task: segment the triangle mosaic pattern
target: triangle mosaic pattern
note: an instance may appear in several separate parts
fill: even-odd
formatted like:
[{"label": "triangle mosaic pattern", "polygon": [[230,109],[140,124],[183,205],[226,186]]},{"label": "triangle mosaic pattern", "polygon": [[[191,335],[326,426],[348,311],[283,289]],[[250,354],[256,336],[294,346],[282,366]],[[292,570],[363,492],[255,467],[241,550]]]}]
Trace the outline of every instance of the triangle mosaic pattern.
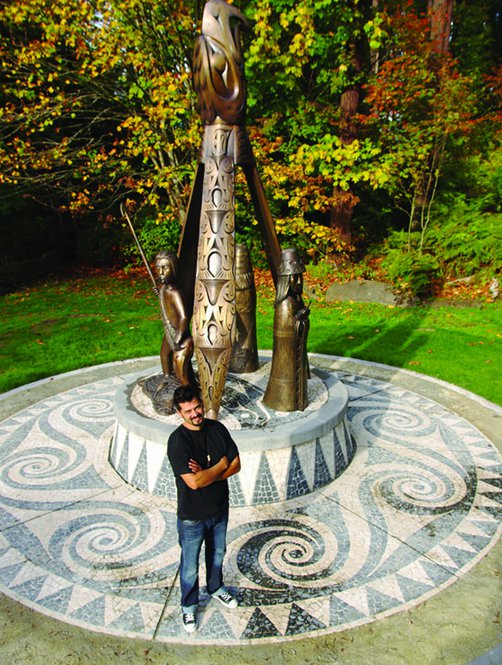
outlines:
[{"label": "triangle mosaic pattern", "polygon": [[[356,450],[356,445],[349,432],[347,422],[342,420],[334,429],[327,434],[298,445],[278,449],[241,453],[242,466],[246,469],[245,478],[236,475],[232,481],[231,506],[265,504],[292,499],[309,493],[333,481],[345,471],[353,458]],[[120,424],[116,424],[110,452],[110,462],[124,480],[138,489],[176,500],[176,488],[174,482],[169,482],[165,477],[171,473],[166,458],[166,442],[162,444],[141,437],[127,430]]]}]

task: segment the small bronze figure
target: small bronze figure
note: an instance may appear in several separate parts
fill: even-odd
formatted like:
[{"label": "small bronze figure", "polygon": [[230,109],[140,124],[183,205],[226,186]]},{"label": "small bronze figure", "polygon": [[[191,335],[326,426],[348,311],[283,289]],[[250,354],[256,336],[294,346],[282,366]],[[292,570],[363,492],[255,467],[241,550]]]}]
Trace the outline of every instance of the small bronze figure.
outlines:
[{"label": "small bronze figure", "polygon": [[247,373],[255,371],[259,368],[256,329],[256,292],[254,278],[248,246],[244,244],[237,244],[235,257],[236,275],[236,321],[235,338],[230,366],[230,371],[236,373]]},{"label": "small bronze figure", "polygon": [[307,405],[307,381],[309,374],[307,351],[307,341],[309,326],[309,310],[304,304],[302,297],[304,266],[294,248],[288,248],[282,252],[280,265],[277,272],[278,276],[275,305],[273,351],[271,372],[263,400],[265,405],[275,410],[285,412],[305,409]]},{"label": "small bronze figure", "polygon": [[182,385],[197,385],[191,362],[194,347],[193,340],[190,335],[189,322],[182,293],[176,286],[176,280],[178,272],[178,261],[175,254],[165,251],[160,251],[155,258],[155,267],[161,286],[158,292],[161,313],[165,334],[162,342],[160,354],[161,364],[163,373],[166,378],[173,374]]}]

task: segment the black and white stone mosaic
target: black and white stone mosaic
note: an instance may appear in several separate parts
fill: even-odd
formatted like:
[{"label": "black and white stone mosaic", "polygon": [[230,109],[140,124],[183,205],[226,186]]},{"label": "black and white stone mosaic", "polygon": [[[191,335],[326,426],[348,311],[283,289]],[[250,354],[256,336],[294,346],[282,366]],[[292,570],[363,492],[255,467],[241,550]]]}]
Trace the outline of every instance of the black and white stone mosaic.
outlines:
[{"label": "black and white stone mosaic", "polygon": [[[349,374],[339,374],[350,395],[348,418],[357,449],[353,462],[340,478],[316,491],[292,500],[231,509],[225,582],[239,596],[240,608],[228,611],[203,594],[199,615],[199,631],[188,637],[181,626],[177,577],[179,555],[173,501],[128,486],[109,463],[108,456],[114,421],[112,406],[114,393],[123,383],[121,377],[98,381],[43,400],[0,423],[0,591],[44,614],[93,630],[132,637],[199,644],[230,644],[285,640],[337,631],[376,620],[417,605],[457,580],[484,556],[499,536],[502,510],[502,458],[492,444],[468,422],[433,401],[387,383]],[[325,473],[321,454],[315,461],[318,478]]]}]

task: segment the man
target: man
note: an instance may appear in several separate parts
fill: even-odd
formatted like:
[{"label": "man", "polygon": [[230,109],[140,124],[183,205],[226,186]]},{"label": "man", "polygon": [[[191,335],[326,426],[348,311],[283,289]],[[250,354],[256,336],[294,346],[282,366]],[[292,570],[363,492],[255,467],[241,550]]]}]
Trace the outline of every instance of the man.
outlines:
[{"label": "man", "polygon": [[165,334],[162,343],[160,354],[163,373],[166,378],[173,373],[182,385],[190,384],[195,385],[195,378],[191,363],[193,352],[193,340],[190,335],[189,320],[182,293],[176,284],[178,272],[178,263],[176,255],[166,251],[160,251],[155,258],[155,269],[162,287],[158,291],[159,301]]},{"label": "man", "polygon": [[179,386],[174,392],[173,399],[174,408],[184,422],[170,435],[168,443],[168,457],[176,478],[177,492],[177,523],[181,553],[180,576],[182,619],[185,630],[190,633],[197,629],[196,614],[199,597],[199,585],[198,576],[200,551],[203,541],[205,545],[206,580],[208,593],[229,608],[237,608],[237,601],[227,590],[223,584],[222,566],[226,547],[226,535],[228,519],[229,496],[227,479],[240,471],[240,460],[238,450],[226,427],[217,421],[206,419],[199,393],[191,385]]}]

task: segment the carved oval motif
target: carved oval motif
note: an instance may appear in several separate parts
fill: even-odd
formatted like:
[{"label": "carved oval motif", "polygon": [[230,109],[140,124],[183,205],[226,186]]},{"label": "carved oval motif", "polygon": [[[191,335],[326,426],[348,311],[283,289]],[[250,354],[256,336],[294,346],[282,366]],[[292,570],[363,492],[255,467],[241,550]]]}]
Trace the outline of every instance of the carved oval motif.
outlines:
[{"label": "carved oval motif", "polygon": [[219,337],[219,332],[218,327],[216,324],[212,323],[211,324],[207,326],[207,338],[211,346],[214,346],[217,341],[218,341]]},{"label": "carved oval motif", "polygon": [[220,205],[223,199],[223,194],[220,188],[214,188],[212,194],[212,199],[213,205],[215,205],[217,209]]},{"label": "carved oval motif", "polygon": [[222,260],[221,256],[219,252],[214,251],[209,255],[207,264],[209,273],[214,277],[216,277],[220,271],[222,264]]}]

